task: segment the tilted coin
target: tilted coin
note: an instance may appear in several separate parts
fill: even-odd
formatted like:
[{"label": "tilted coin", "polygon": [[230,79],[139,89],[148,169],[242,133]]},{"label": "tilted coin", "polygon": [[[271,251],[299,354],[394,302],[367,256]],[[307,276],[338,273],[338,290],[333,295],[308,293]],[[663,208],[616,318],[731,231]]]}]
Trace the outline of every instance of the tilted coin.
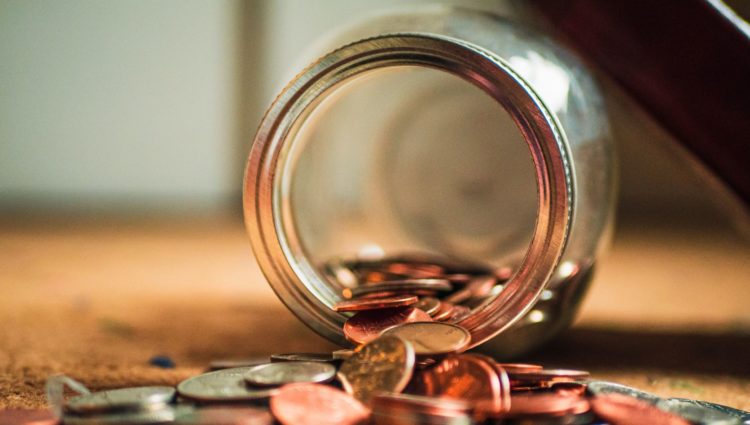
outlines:
[{"label": "tilted coin", "polygon": [[635,398],[650,404],[654,405],[659,402],[661,398],[653,394],[634,388],[617,383],[605,381],[590,381],[586,383],[588,392],[596,396],[599,396],[611,394],[619,394]]},{"label": "tilted coin", "polygon": [[367,404],[375,394],[383,392],[400,393],[408,383],[414,370],[415,358],[414,350],[408,342],[396,337],[384,336],[358,348],[351,357],[343,362],[338,373],[338,377],[346,391],[360,401]]},{"label": "tilted coin", "polygon": [[179,396],[201,402],[222,402],[245,401],[253,401],[266,399],[276,392],[277,388],[256,388],[248,387],[245,382],[244,375],[253,367],[243,367],[239,368],[227,369],[207,373],[187,379],[178,384],[177,389]]},{"label": "tilted coin", "polygon": [[512,417],[545,415],[554,416],[575,415],[585,413],[590,410],[590,405],[588,399],[578,396],[563,396],[556,394],[532,394],[527,394],[514,396],[507,416]]},{"label": "tilted coin", "polygon": [[411,394],[419,394],[434,397],[446,397],[466,400],[472,403],[477,414],[481,416],[498,414],[506,408],[503,404],[503,392],[502,385],[495,368],[481,357],[468,354],[460,354],[458,355],[450,355],[433,367],[416,372],[407,392]]},{"label": "tilted coin", "polygon": [[500,385],[500,391],[498,400],[500,404],[500,411],[505,412],[509,410],[511,403],[511,387],[509,377],[505,369],[493,358],[482,354],[472,353],[471,356],[482,359],[484,361],[495,369]]},{"label": "tilted coin", "polygon": [[445,323],[433,322],[416,322],[398,325],[387,329],[383,332],[383,335],[390,335],[399,337],[411,343],[417,356],[435,356],[459,352],[467,348],[471,340],[471,334],[465,329],[458,326]]},{"label": "tilted coin", "polygon": [[416,425],[420,424],[441,425],[469,425],[473,423],[469,414],[471,410],[471,405],[464,401],[455,399],[427,397],[407,394],[379,394],[372,399],[372,424],[377,425]]},{"label": "tilted coin", "polygon": [[260,364],[267,363],[270,359],[267,357],[252,357],[250,358],[230,359],[226,359],[214,360],[209,363],[209,370],[212,371],[241,367],[248,367]]},{"label": "tilted coin", "polygon": [[678,416],[659,409],[653,405],[635,398],[620,394],[613,393],[594,397],[590,400],[591,407],[598,417],[614,424],[629,425],[640,425],[644,424],[655,425],[689,425],[689,422]]},{"label": "tilted coin", "polygon": [[330,353],[311,353],[290,353],[274,354],[270,356],[270,362],[296,362],[296,361],[313,362],[334,363],[338,360]]},{"label": "tilted coin", "polygon": [[363,311],[357,313],[346,321],[343,327],[343,332],[347,339],[358,344],[366,343],[375,339],[386,329],[399,324],[414,322],[431,322],[432,318],[427,314],[420,310],[412,307],[405,307],[401,308],[385,309],[370,311]]},{"label": "tilted coin", "polygon": [[490,293],[497,282],[496,278],[493,276],[478,276],[469,280],[466,286],[446,297],[444,301],[450,302],[455,304],[464,302],[472,298],[476,298],[483,297]]},{"label": "tilted coin", "polygon": [[441,302],[440,300],[434,297],[421,297],[417,303],[412,306],[423,311],[432,316],[439,310]]},{"label": "tilted coin", "polygon": [[367,419],[369,415],[369,409],[350,395],[332,387],[316,384],[291,384],[283,386],[270,400],[270,407],[273,414],[282,425],[317,425],[321,424],[344,425],[355,425]]},{"label": "tilted coin", "polygon": [[660,409],[674,414],[683,418],[695,424],[704,425],[742,425],[742,419],[717,409],[709,407],[693,400],[685,399],[672,398],[670,399],[663,399],[657,402],[656,406]]},{"label": "tilted coin", "polygon": [[575,396],[580,397],[585,395],[586,391],[586,384],[581,382],[557,382],[559,383],[554,383],[550,386],[550,390],[554,393],[558,395],[567,396]]},{"label": "tilted coin", "polygon": [[540,371],[514,372],[508,372],[511,384],[514,389],[539,388],[546,388],[557,382],[567,382],[584,380],[590,378],[590,373],[583,371],[559,369],[544,369]]},{"label": "tilted coin", "polygon": [[173,423],[176,418],[184,411],[191,409],[189,406],[179,406],[163,405],[163,407],[154,410],[140,411],[130,411],[101,413],[82,415],[67,413],[63,415],[62,422],[66,425],[117,425],[121,424],[140,425],[147,425]]},{"label": "tilted coin", "polygon": [[381,292],[402,293],[414,294],[423,291],[433,292],[448,291],[452,289],[451,282],[445,279],[429,278],[427,279],[408,279],[387,281],[371,284],[358,286],[349,290],[343,292],[345,298],[356,298],[368,294]]},{"label": "tilted coin", "polygon": [[468,307],[463,305],[455,305],[453,309],[447,317],[443,321],[447,323],[456,323],[460,322],[467,317],[471,315],[472,310]]},{"label": "tilted coin", "polygon": [[403,307],[412,305],[418,302],[418,297],[411,295],[403,295],[398,296],[379,298],[361,298],[339,302],[334,305],[334,310],[338,312],[352,312],[368,310],[374,310],[388,308]]},{"label": "tilted coin", "polygon": [[333,379],[336,373],[336,367],[329,363],[317,362],[277,362],[258,365],[250,368],[244,375],[245,380],[248,384],[258,386],[276,386],[293,383],[320,383],[327,382]]},{"label": "tilted coin", "polygon": [[679,398],[671,398],[668,400],[679,402],[692,404],[715,410],[737,418],[746,423],[750,424],[750,412],[719,404],[706,401],[699,400],[695,400]]},{"label": "tilted coin", "polygon": [[172,401],[175,396],[175,391],[174,387],[158,386],[125,388],[103,391],[76,396],[68,400],[65,404],[65,410],[81,414],[85,414],[103,412],[110,412],[134,410],[148,410],[154,407],[159,407]]},{"label": "tilted coin", "polygon": [[456,307],[453,303],[442,301],[439,308],[432,316],[433,320],[438,321],[442,321],[446,320],[453,315],[454,311]]},{"label": "tilted coin", "polygon": [[532,372],[539,371],[543,370],[543,366],[534,364],[514,363],[497,363],[508,373],[515,373]]}]

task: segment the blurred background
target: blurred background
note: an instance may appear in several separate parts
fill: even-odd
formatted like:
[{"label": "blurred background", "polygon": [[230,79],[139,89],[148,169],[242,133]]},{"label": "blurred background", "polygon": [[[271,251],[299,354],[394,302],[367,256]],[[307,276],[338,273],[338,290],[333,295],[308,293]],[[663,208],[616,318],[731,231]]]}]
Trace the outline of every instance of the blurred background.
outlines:
[{"label": "blurred background", "polygon": [[[242,173],[255,128],[274,95],[305,63],[304,58],[317,37],[375,11],[402,3],[397,1],[212,0],[102,1],[1,0],[0,4],[0,287],[4,293],[0,305],[0,388],[0,406],[37,407],[44,403],[40,385],[49,373],[64,371],[96,387],[148,382],[172,382],[197,371],[211,359],[273,351],[312,351],[331,348],[303,327],[277,302],[255,265],[241,219]],[[750,401],[735,394],[750,393],[747,364],[721,369],[716,364],[748,349],[750,250],[747,214],[739,202],[678,145],[677,141],[598,69],[594,70],[605,91],[619,159],[620,183],[615,237],[609,253],[602,261],[577,325],[582,330],[567,339],[583,346],[587,357],[574,350],[555,359],[572,368],[579,358],[589,368],[626,383],[648,385],[669,394],[708,398],[739,406]],[[555,26],[506,1],[414,1],[410,3],[450,3],[489,9],[528,20],[555,35]],[[158,353],[171,355],[184,370],[153,371],[147,359]],[[709,373],[721,377],[721,395],[701,390]],[[681,361],[669,356],[675,351],[704,353]],[[619,349],[617,371],[613,370],[603,359]],[[265,338],[284,336],[272,349]],[[622,337],[618,330],[625,329],[633,338]]]}]

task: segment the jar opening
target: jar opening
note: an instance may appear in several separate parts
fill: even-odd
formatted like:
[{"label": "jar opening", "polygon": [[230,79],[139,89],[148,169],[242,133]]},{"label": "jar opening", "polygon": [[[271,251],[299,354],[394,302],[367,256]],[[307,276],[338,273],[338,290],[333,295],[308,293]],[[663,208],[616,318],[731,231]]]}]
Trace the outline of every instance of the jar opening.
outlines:
[{"label": "jar opening", "polygon": [[474,346],[502,331],[531,307],[557,264],[564,246],[572,208],[570,200],[573,184],[563,136],[535,94],[500,60],[461,42],[424,35],[395,35],[366,40],[345,47],[320,60],[296,79],[274,103],[259,130],[248,164],[245,194],[246,218],[258,261],[281,299],[307,324],[334,341],[342,342],[341,325],[346,317],[330,309],[347,285],[325,274],[330,260],[370,259],[416,252],[498,267],[518,265],[511,281],[498,283],[460,324],[471,331]]}]

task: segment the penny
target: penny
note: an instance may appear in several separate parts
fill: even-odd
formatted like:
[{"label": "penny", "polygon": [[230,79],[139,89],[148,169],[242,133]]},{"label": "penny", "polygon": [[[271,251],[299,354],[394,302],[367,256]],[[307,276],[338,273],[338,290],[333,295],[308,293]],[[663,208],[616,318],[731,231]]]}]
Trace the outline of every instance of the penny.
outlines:
[{"label": "penny", "polygon": [[419,394],[434,397],[445,397],[465,400],[471,403],[479,416],[499,414],[507,407],[503,405],[501,382],[494,367],[479,356],[467,354],[450,355],[433,367],[417,372],[409,386],[408,393],[413,394]]},{"label": "penny", "polygon": [[640,425],[644,424],[655,425],[689,425],[688,421],[668,412],[663,411],[656,407],[648,403],[635,398],[620,394],[611,394],[593,397],[590,401],[591,407],[595,414],[605,421],[620,425]]},{"label": "penny", "polygon": [[508,372],[511,384],[514,389],[538,388],[536,387],[546,388],[554,383],[561,382],[567,382],[584,380],[590,377],[589,373],[584,371],[557,369],[544,369],[540,371]]},{"label": "penny", "polygon": [[455,305],[449,302],[441,301],[440,307],[436,313],[432,316],[433,320],[438,321],[443,321],[450,317],[453,313],[454,308],[455,310]]},{"label": "penny", "polygon": [[330,353],[283,353],[281,354],[274,354],[270,356],[270,362],[312,362],[333,363],[338,360]]},{"label": "penny", "polygon": [[450,323],[457,323],[461,321],[470,315],[472,311],[470,308],[463,305],[455,305],[450,314],[444,319],[442,321]]},{"label": "penny", "polygon": [[498,363],[506,372],[510,373],[514,373],[537,372],[543,370],[543,366],[534,364],[514,363]]},{"label": "penny", "polygon": [[415,322],[395,326],[387,329],[383,332],[382,336],[397,336],[411,343],[417,356],[436,356],[459,352],[467,348],[471,340],[471,336],[469,332],[461,327],[445,323],[433,322]]},{"label": "penny", "polygon": [[418,302],[412,306],[423,311],[432,316],[439,310],[441,302],[440,300],[434,297],[423,297],[418,300]]},{"label": "penny", "polygon": [[234,368],[241,367],[248,367],[260,364],[267,363],[270,359],[267,357],[251,357],[253,358],[235,359],[226,359],[214,360],[209,363],[209,370],[214,371],[224,369]]},{"label": "penny", "polygon": [[321,424],[344,425],[355,425],[367,419],[370,411],[364,405],[348,394],[332,387],[316,384],[290,384],[282,387],[270,400],[270,408],[272,413],[282,425],[317,425]]},{"label": "penny", "polygon": [[579,382],[559,382],[551,385],[550,390],[554,392],[555,394],[563,396],[571,396],[580,397],[585,395],[586,391],[586,384]]},{"label": "penny", "polygon": [[362,298],[339,302],[334,305],[334,310],[338,312],[351,312],[389,308],[402,307],[412,305],[418,302],[418,297],[411,295],[403,295],[401,296],[383,298]]},{"label": "penny", "polygon": [[454,304],[464,302],[472,298],[478,298],[483,297],[490,293],[497,283],[496,277],[490,276],[480,276],[471,279],[466,285],[466,286],[444,298],[444,301],[449,302]]},{"label": "penny", "polygon": [[86,414],[102,412],[109,412],[141,410],[147,410],[158,406],[162,406],[174,399],[176,393],[174,387],[157,386],[126,388],[103,391],[76,396],[68,400],[65,404],[65,410],[81,414]]},{"label": "penny", "polygon": [[384,336],[358,348],[353,355],[342,363],[338,373],[338,377],[346,391],[360,401],[368,404],[375,394],[383,392],[400,393],[406,386],[411,378],[414,369],[415,359],[414,349],[408,342],[396,337]]},{"label": "penny", "polygon": [[404,307],[400,308],[384,309],[379,310],[363,311],[357,313],[346,321],[343,327],[343,332],[347,339],[358,344],[366,343],[375,339],[386,329],[396,325],[413,322],[431,322],[432,318],[426,313],[418,309],[411,307]]},{"label": "penny", "polygon": [[462,400],[442,398],[436,398],[405,394],[381,394],[374,397],[372,401],[372,423],[376,425],[399,425],[432,424],[467,425],[473,423],[469,415],[472,406]]},{"label": "penny", "polygon": [[602,381],[589,381],[586,385],[588,392],[596,396],[601,396],[611,394],[619,394],[635,398],[654,405],[661,400],[661,398],[653,394],[620,384],[612,382]]},{"label": "penny", "polygon": [[543,415],[560,416],[568,414],[577,414],[584,413],[590,410],[590,405],[588,399],[577,396],[563,396],[556,394],[526,394],[513,397],[511,406],[508,412],[509,416],[536,415]]},{"label": "penny", "polygon": [[258,386],[276,386],[293,383],[320,383],[327,382],[333,379],[336,373],[336,367],[329,363],[317,362],[283,362],[269,363],[252,367],[244,374],[244,379],[248,384]]},{"label": "penny", "polygon": [[186,379],[178,384],[177,391],[181,397],[203,402],[225,402],[262,400],[268,398],[278,390],[274,388],[255,388],[249,387],[245,384],[244,375],[253,367],[242,367],[240,368],[226,369],[207,373],[194,377]]},{"label": "penny", "polygon": [[453,287],[447,279],[437,279],[431,278],[429,279],[408,279],[385,281],[373,284],[363,285],[353,288],[349,291],[344,291],[344,296],[348,298],[356,298],[366,294],[377,292],[408,293],[413,294],[433,292],[450,291]]}]

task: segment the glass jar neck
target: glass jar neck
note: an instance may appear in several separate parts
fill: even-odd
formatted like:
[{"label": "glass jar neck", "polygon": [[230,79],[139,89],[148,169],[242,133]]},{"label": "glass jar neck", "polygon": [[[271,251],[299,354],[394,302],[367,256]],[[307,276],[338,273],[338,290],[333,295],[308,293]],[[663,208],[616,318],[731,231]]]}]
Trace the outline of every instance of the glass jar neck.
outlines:
[{"label": "glass jar neck", "polygon": [[535,230],[524,259],[501,293],[459,323],[472,333],[472,346],[478,345],[506,329],[530,309],[549,280],[564,251],[574,208],[574,175],[567,142],[554,116],[524,80],[501,59],[477,46],[454,39],[428,34],[392,34],[362,40],[343,47],[319,59],[295,78],[283,91],[269,109],[256,135],[246,169],[244,192],[245,221],[258,262],[277,295],[302,321],[324,336],[338,343],[347,344],[340,328],[346,317],[331,308],[338,296],[307,258],[291,222],[293,218],[289,198],[291,149],[300,126],[321,101],[353,78],[371,70],[396,66],[422,66],[446,71],[474,84],[502,105],[515,122],[527,144],[533,162],[537,187],[537,213]]}]

